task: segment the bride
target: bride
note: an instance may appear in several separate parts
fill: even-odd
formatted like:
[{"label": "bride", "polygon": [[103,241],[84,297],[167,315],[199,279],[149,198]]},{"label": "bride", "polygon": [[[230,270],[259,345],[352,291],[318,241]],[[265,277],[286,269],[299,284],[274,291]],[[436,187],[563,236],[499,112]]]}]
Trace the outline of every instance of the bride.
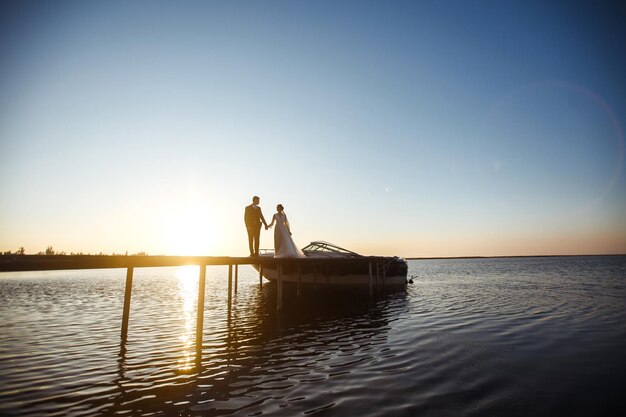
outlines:
[{"label": "bride", "polygon": [[274,214],[271,222],[268,227],[272,227],[276,222],[276,227],[274,230],[274,245],[275,249],[274,254],[274,258],[299,257],[305,257],[302,251],[297,247],[292,238],[288,220],[282,205],[278,203],[277,208],[277,213]]}]

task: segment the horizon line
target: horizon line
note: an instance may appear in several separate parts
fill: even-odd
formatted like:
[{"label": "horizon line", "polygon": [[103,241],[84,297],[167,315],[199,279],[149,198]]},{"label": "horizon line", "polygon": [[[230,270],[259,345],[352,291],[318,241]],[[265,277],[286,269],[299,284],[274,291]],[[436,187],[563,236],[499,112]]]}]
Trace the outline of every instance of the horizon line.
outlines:
[{"label": "horizon line", "polygon": [[[448,259],[482,259],[505,258],[535,258],[558,257],[603,256],[601,257],[616,256],[626,256],[626,253],[583,254],[546,254],[524,255],[479,255],[457,256],[421,256],[399,257],[408,260],[425,260]],[[109,254],[101,253],[91,254],[93,253],[72,253],[68,254],[63,252],[58,252],[50,254],[40,253],[23,254],[11,253],[4,253],[0,252],[0,256],[76,256],[97,256],[108,257],[112,256],[129,257],[218,257],[241,257],[243,256],[221,255],[178,255],[137,253],[129,254],[113,253]],[[365,257],[370,255],[361,255]],[[393,258],[393,255],[388,256]]]},{"label": "horizon line", "polygon": [[626,256],[626,253],[607,253],[605,254],[568,254],[536,255],[487,255],[483,256],[479,255],[463,256],[443,256],[421,257],[406,257],[403,259],[410,260],[420,260],[443,259],[481,259],[504,258],[530,258],[563,257],[599,256],[605,257],[612,256]]}]

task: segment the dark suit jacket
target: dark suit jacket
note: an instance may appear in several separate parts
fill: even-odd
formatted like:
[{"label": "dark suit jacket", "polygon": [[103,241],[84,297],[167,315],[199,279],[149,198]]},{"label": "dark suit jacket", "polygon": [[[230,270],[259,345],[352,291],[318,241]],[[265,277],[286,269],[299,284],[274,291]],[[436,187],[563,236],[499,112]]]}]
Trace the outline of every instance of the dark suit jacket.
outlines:
[{"label": "dark suit jacket", "polygon": [[265,223],[265,221],[260,207],[257,206],[256,209],[251,205],[245,207],[245,211],[244,220],[247,228],[261,228],[261,223]]}]

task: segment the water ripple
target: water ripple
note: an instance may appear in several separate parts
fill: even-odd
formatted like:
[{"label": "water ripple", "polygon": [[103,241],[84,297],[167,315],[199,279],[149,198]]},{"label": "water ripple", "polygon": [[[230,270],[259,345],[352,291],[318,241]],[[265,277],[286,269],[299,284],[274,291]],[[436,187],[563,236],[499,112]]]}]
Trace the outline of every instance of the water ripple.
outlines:
[{"label": "water ripple", "polygon": [[228,307],[225,268],[208,267],[202,350],[198,358],[195,346],[195,320],[198,268],[136,269],[128,337],[122,344],[119,336],[125,276],[124,270],[0,274],[0,370],[3,376],[0,394],[0,414],[9,416],[34,415],[307,415],[311,414],[376,416],[399,415],[609,415],[607,406],[621,406],[621,387],[626,386],[626,282],[626,257],[551,258],[411,261],[409,274],[417,277],[405,292],[384,292],[371,299],[364,293],[340,294],[306,291],[298,298],[294,289],[287,287],[284,312],[276,312],[276,289],[271,283],[259,288],[257,272],[240,268],[238,295]]}]

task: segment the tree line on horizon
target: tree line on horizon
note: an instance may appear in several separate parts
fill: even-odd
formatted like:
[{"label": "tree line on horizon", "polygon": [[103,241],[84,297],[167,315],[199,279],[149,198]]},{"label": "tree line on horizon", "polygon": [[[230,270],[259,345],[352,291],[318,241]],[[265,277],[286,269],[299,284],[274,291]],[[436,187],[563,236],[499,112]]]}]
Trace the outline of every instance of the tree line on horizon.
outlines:
[{"label": "tree line on horizon", "polygon": [[[52,246],[48,246],[45,251],[40,251],[34,254],[37,255],[59,255],[63,256],[67,255],[72,256],[78,255],[101,256],[148,256],[147,252],[142,251],[135,253],[129,254],[127,250],[124,254],[118,253],[106,254],[102,252],[96,254],[79,252],[71,252],[68,254],[64,251],[58,252],[54,250]],[[20,246],[15,252],[7,251],[1,252],[1,255],[27,255],[23,246]]]}]

